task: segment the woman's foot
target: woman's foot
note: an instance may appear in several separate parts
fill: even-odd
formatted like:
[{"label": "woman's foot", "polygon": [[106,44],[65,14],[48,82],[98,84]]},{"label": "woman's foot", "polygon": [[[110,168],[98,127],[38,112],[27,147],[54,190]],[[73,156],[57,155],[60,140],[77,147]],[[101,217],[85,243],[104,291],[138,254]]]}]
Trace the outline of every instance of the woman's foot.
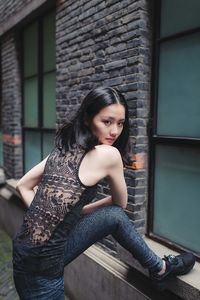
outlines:
[{"label": "woman's foot", "polygon": [[179,275],[184,275],[188,273],[193,267],[195,263],[195,256],[191,253],[184,253],[176,256],[171,255],[165,256],[164,255],[163,261],[165,262],[166,266],[158,273],[154,273],[150,274],[151,279],[152,279],[154,284],[159,290],[163,290],[167,287],[169,279],[171,279]]}]

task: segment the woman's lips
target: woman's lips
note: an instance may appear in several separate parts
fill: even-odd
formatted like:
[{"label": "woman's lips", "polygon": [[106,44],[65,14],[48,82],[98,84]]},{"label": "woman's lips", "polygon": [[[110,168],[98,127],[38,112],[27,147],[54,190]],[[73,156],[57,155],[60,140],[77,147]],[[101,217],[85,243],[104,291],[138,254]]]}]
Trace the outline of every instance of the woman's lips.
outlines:
[{"label": "woman's lips", "polygon": [[110,138],[106,138],[107,141],[111,143],[112,143],[116,140],[111,138]]}]

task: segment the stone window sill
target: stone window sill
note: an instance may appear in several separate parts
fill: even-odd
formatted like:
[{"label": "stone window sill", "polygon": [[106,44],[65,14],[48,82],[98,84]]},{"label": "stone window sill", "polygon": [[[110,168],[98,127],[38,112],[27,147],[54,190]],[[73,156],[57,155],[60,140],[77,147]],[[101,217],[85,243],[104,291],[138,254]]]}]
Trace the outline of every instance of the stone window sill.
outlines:
[{"label": "stone window sill", "polygon": [[[175,294],[183,299],[188,300],[200,299],[200,279],[199,281],[200,275],[200,263],[196,262],[194,267],[192,271],[191,271],[186,275],[182,276],[178,276],[174,281],[170,282],[168,289]],[[162,257],[169,254],[177,255],[180,254],[159,243],[147,237],[143,237],[145,241],[148,245],[158,256]],[[147,276],[148,276],[148,271],[143,268],[139,263],[137,260],[133,259],[132,255],[131,255],[125,250],[120,246],[119,247],[118,251],[122,260],[133,267],[138,271]]]}]

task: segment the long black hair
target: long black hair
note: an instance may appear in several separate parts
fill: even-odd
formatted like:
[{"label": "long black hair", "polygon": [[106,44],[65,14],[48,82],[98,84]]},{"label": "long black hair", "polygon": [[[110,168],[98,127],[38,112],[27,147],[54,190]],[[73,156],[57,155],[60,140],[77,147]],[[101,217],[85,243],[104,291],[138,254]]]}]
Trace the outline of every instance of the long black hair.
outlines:
[{"label": "long black hair", "polygon": [[89,92],[87,96],[84,99],[81,105],[72,121],[65,124],[57,131],[55,142],[57,147],[65,151],[71,151],[77,147],[81,147],[87,151],[91,150],[94,146],[98,144],[97,138],[92,132],[90,128],[87,124],[86,120],[92,121],[93,118],[104,108],[112,104],[120,104],[124,106],[125,110],[125,119],[123,129],[120,135],[112,146],[116,147],[120,151],[123,161],[127,163],[129,142],[129,122],[128,107],[125,99],[121,92],[115,88],[109,87],[98,87]]}]

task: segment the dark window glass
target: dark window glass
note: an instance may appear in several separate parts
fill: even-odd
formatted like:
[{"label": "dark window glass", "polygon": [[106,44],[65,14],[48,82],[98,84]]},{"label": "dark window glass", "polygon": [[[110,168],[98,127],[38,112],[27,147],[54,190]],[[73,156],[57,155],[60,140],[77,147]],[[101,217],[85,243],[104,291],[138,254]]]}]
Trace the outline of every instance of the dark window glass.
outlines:
[{"label": "dark window glass", "polygon": [[156,72],[155,76],[158,80],[154,82],[154,109],[152,113],[152,117],[154,121],[151,137],[152,149],[150,178],[152,179],[150,190],[152,208],[150,217],[151,221],[150,231],[151,235],[169,244],[179,248],[191,249],[196,255],[200,257],[200,245],[199,232],[200,222],[199,215],[200,203],[198,199],[200,198],[200,143],[200,71],[200,21],[199,17],[200,5],[200,1],[174,0],[160,0],[155,3],[160,3],[160,16],[156,16],[156,19],[160,19],[160,36],[157,32],[156,41]]},{"label": "dark window glass", "polygon": [[200,26],[200,20],[199,16],[200,6],[200,1],[198,0],[162,0],[161,3],[161,24],[160,29],[161,33],[161,37],[165,37],[176,33],[182,31],[194,28]]},{"label": "dark window glass", "polygon": [[55,13],[52,12],[39,19],[32,24],[26,27],[23,33],[23,113],[24,149],[24,170],[27,171],[49,154],[53,146],[56,119],[55,90]]},{"label": "dark window glass", "polygon": [[200,147],[185,147],[162,145],[157,145],[156,150],[155,173],[154,200],[154,211],[153,230],[156,234],[166,238],[194,251],[200,252],[200,240],[199,236],[200,220],[199,216],[200,206],[199,196],[200,192]]},{"label": "dark window glass", "polygon": [[200,137],[200,90],[199,86],[200,80],[200,33],[187,36],[174,40],[163,42],[160,47],[159,77],[158,94],[158,109],[157,132],[160,135],[184,136],[195,137]]}]

